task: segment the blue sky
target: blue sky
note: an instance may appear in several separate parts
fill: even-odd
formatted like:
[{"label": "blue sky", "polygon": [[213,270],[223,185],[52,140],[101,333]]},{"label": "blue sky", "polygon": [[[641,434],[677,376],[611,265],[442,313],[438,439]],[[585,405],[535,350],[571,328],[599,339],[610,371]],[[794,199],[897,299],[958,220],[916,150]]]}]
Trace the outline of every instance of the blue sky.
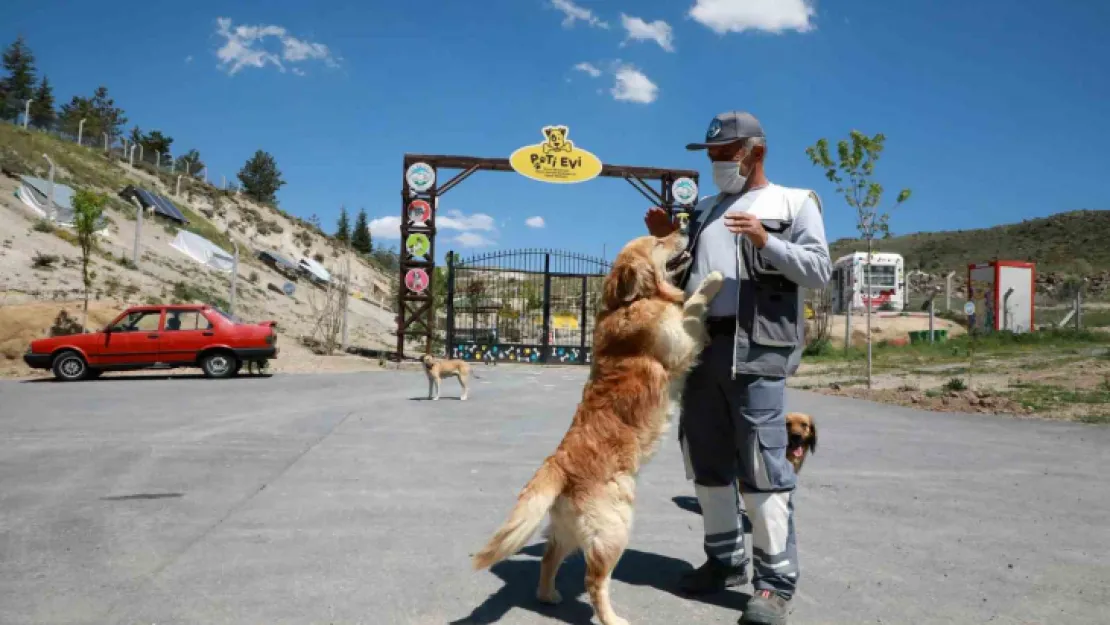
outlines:
[{"label": "blue sky", "polygon": [[[513,0],[338,3],[285,1],[64,3],[41,0],[8,0],[0,33],[4,46],[22,32],[54,86],[58,103],[106,84],[133,124],[173,135],[176,151],[198,148],[214,177],[231,177],[258,147],[273,153],[288,184],[278,193],[282,208],[306,218],[315,212],[330,231],[341,203],[377,218],[376,243],[397,245],[390,226],[399,216],[404,152],[507,157],[517,147],[538,142],[542,125],[567,124],[571,139],[607,163],[700,169],[704,194],[714,192],[704,154],[684,151],[684,143],[701,138],[713,114],[730,109],[750,110],[762,120],[769,139],[768,175],[779,184],[815,188],[824,199],[830,240],[854,234],[854,216],[803,153],[818,137],[841,138],[854,129],[888,136],[877,172],[891,201],[899,188],[910,187],[914,197],[891,218],[894,233],[981,227],[1080,208],[1108,208],[1104,138],[1110,134],[1110,39],[1105,37],[1110,4],[1088,1],[923,0],[899,2],[776,0]],[[508,173],[478,173],[441,199],[441,231],[436,251],[469,253],[497,248],[547,247],[607,255],[641,231],[646,201],[623,180],[599,179],[578,185],[549,185]],[[543,228],[526,225],[541,216]]]}]

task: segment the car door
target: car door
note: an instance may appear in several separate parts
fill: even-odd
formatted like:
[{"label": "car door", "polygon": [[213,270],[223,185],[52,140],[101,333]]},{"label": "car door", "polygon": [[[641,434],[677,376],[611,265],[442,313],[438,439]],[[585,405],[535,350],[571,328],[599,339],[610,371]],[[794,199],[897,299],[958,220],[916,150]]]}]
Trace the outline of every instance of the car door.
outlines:
[{"label": "car door", "polygon": [[171,307],[166,309],[166,318],[160,344],[160,357],[162,362],[179,364],[195,362],[200,351],[213,341],[215,333],[213,326],[199,309],[184,309]]},{"label": "car door", "polygon": [[105,332],[104,341],[96,360],[98,365],[108,367],[133,367],[140,368],[158,363],[160,334],[163,314],[162,309],[146,309],[132,312],[118,320]]}]

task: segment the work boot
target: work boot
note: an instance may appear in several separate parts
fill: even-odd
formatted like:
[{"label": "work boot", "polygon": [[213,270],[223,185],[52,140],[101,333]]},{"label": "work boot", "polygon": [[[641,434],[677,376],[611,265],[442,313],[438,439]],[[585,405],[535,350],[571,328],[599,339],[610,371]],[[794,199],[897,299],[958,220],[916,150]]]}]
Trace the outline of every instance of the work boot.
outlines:
[{"label": "work boot", "polygon": [[702,566],[686,573],[682,577],[680,583],[680,590],[690,594],[703,594],[721,591],[728,587],[741,586],[748,582],[746,566],[728,567],[715,558],[710,557]]},{"label": "work boot", "polygon": [[748,602],[742,616],[738,621],[739,625],[786,625],[787,621],[789,599],[771,590],[758,590]]}]

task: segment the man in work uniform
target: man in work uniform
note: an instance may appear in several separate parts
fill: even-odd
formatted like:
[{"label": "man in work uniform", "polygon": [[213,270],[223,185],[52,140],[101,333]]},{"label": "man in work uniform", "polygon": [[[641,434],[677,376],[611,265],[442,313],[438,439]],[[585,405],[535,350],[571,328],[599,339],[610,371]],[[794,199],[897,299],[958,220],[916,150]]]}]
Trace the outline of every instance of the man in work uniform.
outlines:
[{"label": "man in work uniform", "polygon": [[[752,526],[753,595],[739,623],[784,624],[799,575],[794,527],[792,495],[797,478],[786,457],[785,380],[797,370],[804,342],[803,288],[820,289],[829,282],[831,267],[819,200],[813,191],[783,187],[769,182],[764,173],[766,142],[761,124],[749,113],[732,111],[712,119],[704,142],[687,145],[687,150],[707,150],[719,194],[700,200],[688,222],[693,260],[681,283],[689,294],[710,271],[721,271],[727,280],[710,305],[708,327],[711,340],[687,380],[683,398],[679,434],[689,477],[693,477],[704,523],[706,563],[682,578],[681,587],[689,593],[706,593],[746,583],[748,562],[737,494],[741,495]],[[677,227],[663,209],[653,207],[644,219],[651,234],[661,237]]]}]

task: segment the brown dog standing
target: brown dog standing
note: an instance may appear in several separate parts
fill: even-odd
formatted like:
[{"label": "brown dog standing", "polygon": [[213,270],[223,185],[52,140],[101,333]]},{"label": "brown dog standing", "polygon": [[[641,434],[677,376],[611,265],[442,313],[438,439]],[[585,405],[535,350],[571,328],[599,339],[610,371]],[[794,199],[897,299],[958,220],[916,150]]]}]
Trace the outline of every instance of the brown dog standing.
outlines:
[{"label": "brown dog standing", "polygon": [[443,360],[437,359],[430,355],[426,354],[422,358],[426,375],[429,382],[429,394],[428,399],[434,401],[439,399],[441,382],[443,378],[454,377],[458,379],[462,389],[460,400],[465,401],[468,397],[468,384],[471,373],[469,364],[460,360]]}]

